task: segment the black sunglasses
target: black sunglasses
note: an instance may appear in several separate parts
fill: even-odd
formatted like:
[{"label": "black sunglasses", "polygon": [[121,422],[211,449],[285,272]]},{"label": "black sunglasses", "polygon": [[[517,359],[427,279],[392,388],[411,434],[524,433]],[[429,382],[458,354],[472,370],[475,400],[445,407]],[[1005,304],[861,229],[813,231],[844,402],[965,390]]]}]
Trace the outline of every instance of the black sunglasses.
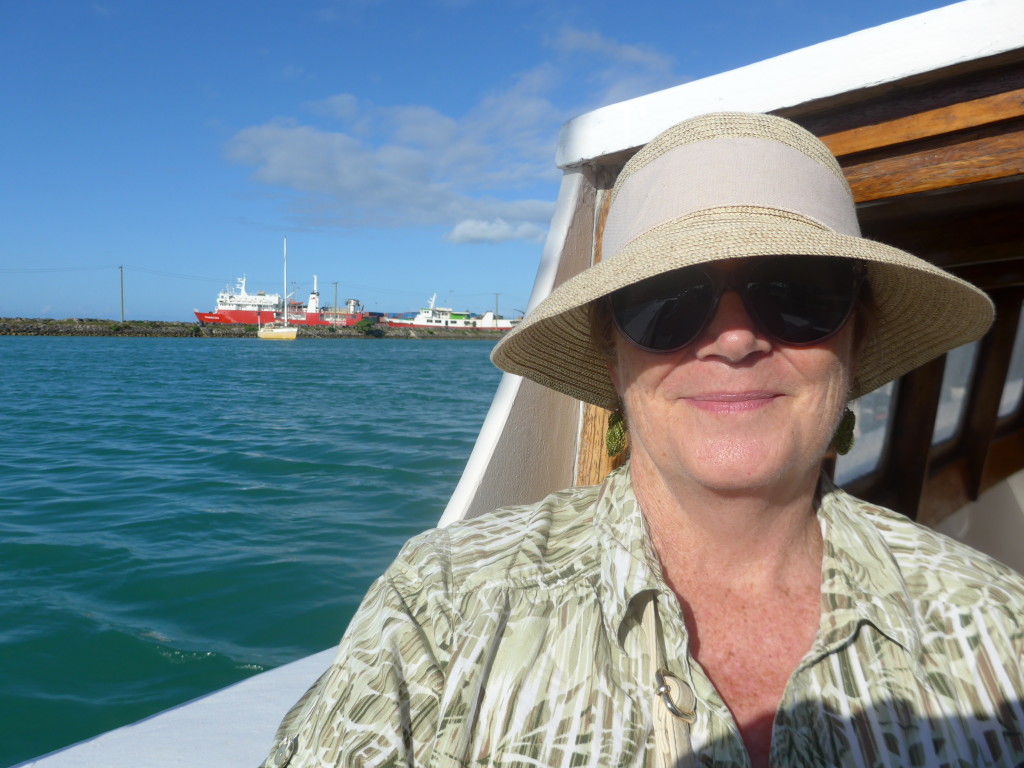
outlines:
[{"label": "black sunglasses", "polygon": [[652,352],[673,352],[686,347],[697,339],[714,316],[721,294],[730,289],[738,291],[748,314],[761,331],[775,341],[788,346],[812,345],[824,341],[841,329],[853,310],[866,270],[862,263],[851,259],[816,256],[789,255],[745,259],[735,271],[724,272],[705,264],[686,267],[649,278],[610,294],[610,303],[616,328],[634,345]]}]

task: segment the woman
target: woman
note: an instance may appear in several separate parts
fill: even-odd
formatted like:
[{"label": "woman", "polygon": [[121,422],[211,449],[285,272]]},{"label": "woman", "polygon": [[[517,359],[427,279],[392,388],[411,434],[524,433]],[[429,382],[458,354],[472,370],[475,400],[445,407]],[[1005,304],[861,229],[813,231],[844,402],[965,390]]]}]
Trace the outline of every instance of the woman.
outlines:
[{"label": "woman", "polygon": [[621,412],[630,431],[631,459],[598,487],[569,489],[530,506],[503,510],[415,538],[371,590],[342,642],[337,662],[286,717],[267,765],[598,765],[1018,765],[1024,758],[1023,579],[978,553],[835,489],[819,470],[841,423],[846,402],[979,335],[992,321],[992,306],[979,290],[907,254],[860,238],[849,189],[835,160],[815,137],[788,121],[764,115],[718,114],[691,119],[661,134],[629,161],[616,182],[602,241],[603,260],[553,292],[493,352],[495,364],[562,392]]}]

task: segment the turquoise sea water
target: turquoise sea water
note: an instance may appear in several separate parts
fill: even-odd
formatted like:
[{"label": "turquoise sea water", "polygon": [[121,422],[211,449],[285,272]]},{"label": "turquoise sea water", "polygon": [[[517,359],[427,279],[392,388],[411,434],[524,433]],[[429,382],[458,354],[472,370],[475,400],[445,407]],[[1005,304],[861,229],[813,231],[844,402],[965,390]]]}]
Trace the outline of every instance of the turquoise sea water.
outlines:
[{"label": "turquoise sea water", "polygon": [[407,538],[435,524],[456,484],[501,375],[487,360],[493,341],[180,339],[0,337],[0,711],[5,712],[0,766],[10,765],[153,713],[336,643],[370,582],[384,569]]}]

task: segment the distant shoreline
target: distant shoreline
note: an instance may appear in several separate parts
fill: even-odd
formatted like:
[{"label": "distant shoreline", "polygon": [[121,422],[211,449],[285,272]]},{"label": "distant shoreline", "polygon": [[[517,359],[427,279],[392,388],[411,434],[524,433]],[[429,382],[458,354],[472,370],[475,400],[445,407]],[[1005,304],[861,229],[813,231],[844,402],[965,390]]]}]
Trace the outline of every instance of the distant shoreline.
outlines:
[{"label": "distant shoreline", "polygon": [[[99,319],[70,318],[66,319],[26,318],[0,318],[0,336],[60,336],[192,338],[255,338],[257,326],[226,324],[200,324],[196,322],[152,321],[119,321]],[[504,332],[469,329],[399,329],[375,327],[365,331],[350,327],[316,326],[298,326],[298,338],[411,338],[434,339],[483,339],[498,340]]]}]

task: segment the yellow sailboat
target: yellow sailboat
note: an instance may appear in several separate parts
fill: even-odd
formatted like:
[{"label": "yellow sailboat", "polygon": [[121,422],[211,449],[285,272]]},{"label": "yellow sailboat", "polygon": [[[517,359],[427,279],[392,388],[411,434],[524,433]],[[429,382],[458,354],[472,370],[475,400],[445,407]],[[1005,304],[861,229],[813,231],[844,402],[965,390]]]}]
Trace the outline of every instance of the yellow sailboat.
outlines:
[{"label": "yellow sailboat", "polygon": [[259,324],[257,334],[259,339],[284,340],[294,340],[297,336],[297,327],[288,325],[287,318],[287,305],[288,301],[287,286],[287,238],[284,238],[284,255],[282,303],[283,307],[281,319],[266,325]]},{"label": "yellow sailboat", "polygon": [[297,335],[297,329],[294,327],[285,327],[275,323],[259,327],[257,334],[260,339],[294,340]]}]

